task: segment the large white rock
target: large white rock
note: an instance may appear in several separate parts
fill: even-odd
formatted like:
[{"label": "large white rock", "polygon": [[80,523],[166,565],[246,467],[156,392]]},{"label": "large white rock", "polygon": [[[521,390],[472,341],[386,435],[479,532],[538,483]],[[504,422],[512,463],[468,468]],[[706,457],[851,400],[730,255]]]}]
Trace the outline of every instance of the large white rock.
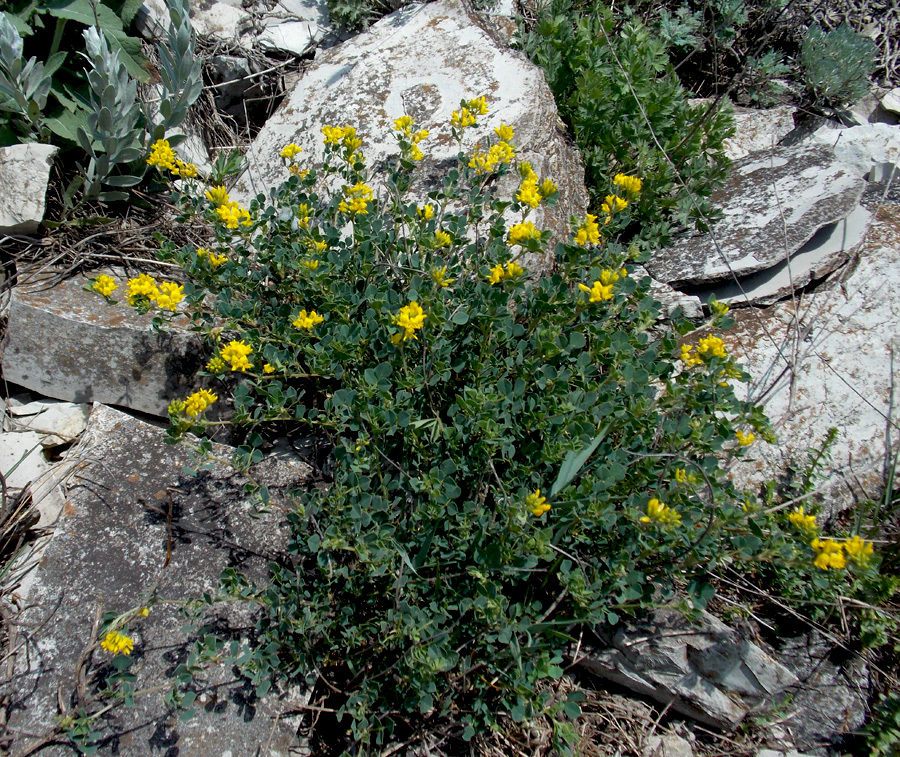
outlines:
[{"label": "large white rock", "polygon": [[753,152],[775,147],[781,139],[793,130],[795,108],[785,105],[763,110],[739,107],[734,108],[735,135],[724,141],[725,154],[732,160],[737,160]]},{"label": "large white rock", "polygon": [[[837,439],[831,450],[832,462],[821,470],[827,478],[820,483],[820,500],[826,513],[846,508],[860,499],[881,497],[885,454],[896,454],[900,430],[896,429],[898,394],[896,387],[900,387],[900,342],[897,328],[900,293],[900,206],[885,204],[877,211],[871,228],[858,253],[858,263],[828,285],[795,302],[785,301],[768,309],[736,312],[737,325],[724,336],[729,352],[741,361],[755,380],[747,390],[750,398],[765,398],[764,406],[779,439],[775,446],[760,441],[747,449],[747,457],[733,468],[732,475],[740,486],[756,491],[764,482],[776,479],[792,468],[806,468],[808,450],[820,446],[832,426],[838,429]],[[885,444],[889,417],[894,425],[891,450]]]},{"label": "large white rock", "polygon": [[0,234],[30,234],[38,228],[44,217],[47,187],[53,159],[59,150],[55,146],[32,143],[0,148]]},{"label": "large white rock", "polygon": [[900,126],[881,123],[873,123],[843,129],[821,128],[812,135],[812,142],[828,146],[833,149],[836,157],[850,167],[860,176],[866,176],[875,168],[879,168],[887,164],[900,165]]},{"label": "large white rock", "polygon": [[[467,136],[464,149],[471,150],[477,140],[490,136],[501,122],[514,126],[519,157],[530,161],[539,176],[552,178],[560,187],[559,203],[553,210],[541,208],[530,217],[537,226],[564,233],[570,214],[583,214],[588,202],[577,152],[566,140],[553,98],[541,71],[520,54],[501,47],[473,21],[459,0],[441,0],[430,4],[407,7],[379,21],[370,30],[328,51],[307,71],[290,96],[264,126],[248,152],[250,170],[238,182],[231,197],[244,201],[281,183],[288,176],[278,153],[290,141],[303,147],[307,163],[314,166],[322,156],[322,125],[353,124],[363,141],[363,151],[370,167],[394,158],[399,152],[393,132],[393,120],[405,114],[413,115],[419,128],[429,129],[431,136],[420,145],[426,156],[420,167],[424,174],[441,178],[454,163],[459,148],[450,136],[449,120],[462,99],[486,96],[491,110]],[[508,198],[519,184],[514,176],[497,188]]]}]

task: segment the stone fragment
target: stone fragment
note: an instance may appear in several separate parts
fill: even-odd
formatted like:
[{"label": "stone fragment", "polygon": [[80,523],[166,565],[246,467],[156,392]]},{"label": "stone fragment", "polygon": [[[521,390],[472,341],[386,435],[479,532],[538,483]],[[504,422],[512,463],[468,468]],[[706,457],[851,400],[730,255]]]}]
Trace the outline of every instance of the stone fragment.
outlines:
[{"label": "stone fragment", "polygon": [[811,142],[824,145],[833,149],[836,157],[847,165],[859,176],[867,176],[873,168],[887,164],[900,165],[900,128],[882,123],[874,123],[842,129],[820,128],[812,136]]},{"label": "stone fragment", "polygon": [[820,468],[815,500],[825,517],[869,498],[876,502],[883,493],[884,457],[896,454],[896,434],[893,448],[886,448],[885,427],[898,400],[894,387],[900,385],[900,346],[897,329],[897,304],[900,300],[900,203],[883,203],[875,210],[871,227],[852,264],[798,300],[780,302],[765,310],[733,310],[737,324],[722,336],[728,350],[753,377],[753,382],[739,391],[749,399],[765,397],[764,408],[779,438],[775,445],[759,440],[746,450],[747,456],[732,467],[731,475],[738,487],[756,492],[766,481],[781,480],[791,470],[806,469],[809,451],[820,447],[832,426],[840,430]]},{"label": "stone fragment", "polygon": [[[85,279],[74,276],[49,289],[42,279],[34,278],[13,288],[3,366],[4,379],[50,397],[80,403],[98,401],[130,408],[166,418],[168,403],[197,389],[194,376],[205,360],[199,338],[187,330],[190,321],[184,316],[175,317],[168,332],[159,333],[152,330],[153,313],[139,315],[122,301],[112,307],[98,295],[83,290]],[[124,290],[125,278],[118,274],[119,294]]]},{"label": "stone fragment", "polygon": [[881,99],[881,105],[886,110],[897,115],[900,115],[900,87],[897,87],[886,93]]},{"label": "stone fragment", "polygon": [[[194,464],[186,447],[166,445],[163,430],[105,406],[94,406],[84,451],[91,464],[79,470],[53,539],[47,544],[34,582],[25,598],[19,638],[28,637],[29,654],[16,657],[16,675],[2,683],[2,693],[11,704],[10,730],[22,734],[43,734],[56,723],[60,707],[102,707],[109,701],[96,698],[96,683],[86,685],[87,699],[75,700],[76,672],[83,654],[87,677],[109,670],[110,654],[91,644],[91,628],[104,611],[119,614],[145,606],[153,591],[167,600],[190,600],[216,590],[222,570],[236,566],[254,582],[266,582],[268,562],[283,553],[289,529],[279,507],[258,515],[242,491],[247,479],[221,462],[191,478],[182,468]],[[125,633],[134,640],[133,664],[137,690],[160,689],[135,698],[133,707],[115,707],[92,724],[102,737],[100,754],[125,754],[143,757],[165,753],[191,757],[252,753],[264,744],[263,754],[286,757],[295,744],[297,722],[285,712],[304,704],[297,692],[271,692],[261,697],[227,665],[213,665],[198,683],[198,705],[193,718],[180,723],[162,697],[174,682],[173,670],[193,646],[177,604],[151,604],[148,617],[134,617]],[[250,608],[237,602],[209,611],[208,620],[243,644],[253,620]],[[278,474],[278,461],[266,461],[251,472],[255,480],[267,485],[273,473],[290,482],[283,488],[269,487],[274,502],[289,506],[289,487],[302,485],[310,469],[294,469],[290,475]],[[214,455],[228,460],[231,450],[216,444]],[[19,749],[24,752],[35,740],[23,737]]]},{"label": "stone fragment", "polygon": [[699,625],[693,625],[678,612],[669,608],[660,608],[643,621],[627,625],[616,633],[606,648],[588,651],[581,664],[593,673],[644,696],[648,696],[680,713],[712,726],[731,729],[737,726],[752,708],[760,707],[797,682],[796,676],[755,644],[743,639],[732,629],[708,613],[703,613]]},{"label": "stone fragment", "polygon": [[739,107],[734,107],[735,135],[724,141],[725,154],[732,160],[738,160],[754,152],[775,147],[781,139],[794,129],[794,107],[786,105],[763,110]]},{"label": "stone fragment", "polygon": [[643,757],[693,757],[694,753],[691,743],[685,739],[675,734],[668,733],[652,735],[646,740],[643,751]]},{"label": "stone fragment", "polygon": [[293,19],[312,22],[323,28],[330,28],[330,16],[327,3],[323,0],[279,0],[270,13],[270,17],[279,19],[283,16]]},{"label": "stone fragment", "polygon": [[264,51],[286,53],[298,56],[302,56],[310,52],[325,35],[325,30],[314,23],[309,21],[285,21],[265,27],[256,39],[258,44]]},{"label": "stone fragment", "polygon": [[737,281],[715,286],[697,293],[702,301],[707,301],[710,295],[727,304],[769,304],[797,292],[812,281],[821,279],[847,261],[856,247],[864,239],[872,213],[860,205],[843,220],[820,228],[811,239],[785,261],[763,271],[741,278]]},{"label": "stone fragment", "polygon": [[864,660],[854,652],[842,649],[813,631],[808,635],[786,640],[778,654],[779,659],[798,676],[800,684],[793,693],[790,716],[783,724],[788,730],[790,742],[803,749],[810,749],[841,742],[843,736],[856,733],[865,721],[870,687],[869,672]]},{"label": "stone fragment", "polygon": [[[288,176],[279,153],[284,145],[293,142],[304,148],[304,165],[314,166],[322,159],[322,126],[348,124],[357,128],[368,167],[389,166],[399,153],[392,122],[406,113],[416,118],[416,128],[430,130],[430,136],[419,145],[426,155],[418,168],[427,189],[433,188],[456,163],[458,146],[450,136],[449,119],[462,100],[485,95],[491,112],[466,134],[464,149],[470,153],[476,142],[494,136],[493,129],[503,123],[513,126],[519,158],[530,161],[541,178],[552,178],[559,187],[559,200],[555,208],[540,208],[529,216],[536,226],[567,237],[569,214],[583,215],[588,204],[578,152],[567,142],[554,100],[541,71],[519,53],[501,47],[473,21],[459,0],[441,0],[431,3],[406,7],[380,20],[366,32],[318,56],[286,100],[260,131],[248,153],[249,171],[238,182],[231,196],[243,202],[282,183]],[[500,197],[507,199],[518,189],[518,176],[508,175],[497,187]]]},{"label": "stone fragment", "polygon": [[15,427],[26,429],[45,435],[41,443],[45,448],[73,442],[85,429],[90,412],[90,405],[65,402],[57,402],[52,401],[37,401],[21,406],[10,408],[10,413],[13,417]]},{"label": "stone fragment", "polygon": [[[194,30],[198,35],[211,37],[220,41],[236,43],[247,49],[252,45],[252,37],[244,32],[252,26],[252,16],[240,7],[224,2],[213,2],[191,3],[191,20]],[[166,0],[145,0],[136,17],[136,27],[141,35],[152,42],[165,39],[170,21]]]},{"label": "stone fragment", "polygon": [[710,232],[686,238],[655,254],[645,266],[654,278],[674,286],[697,286],[749,275],[770,268],[786,259],[800,248],[822,227],[842,220],[856,208],[865,186],[864,180],[835,157],[829,147],[802,146],[780,147],[756,153],[735,163],[726,186],[712,196],[712,202],[723,210],[723,217]]},{"label": "stone fragment", "polygon": [[51,467],[43,454],[42,435],[31,430],[23,432],[0,432],[0,471],[3,475],[8,489],[21,489],[33,482],[40,481]]},{"label": "stone fragment", "polygon": [[44,217],[46,194],[52,162],[58,151],[54,146],[32,143],[0,147],[0,234],[30,234],[37,230]]}]

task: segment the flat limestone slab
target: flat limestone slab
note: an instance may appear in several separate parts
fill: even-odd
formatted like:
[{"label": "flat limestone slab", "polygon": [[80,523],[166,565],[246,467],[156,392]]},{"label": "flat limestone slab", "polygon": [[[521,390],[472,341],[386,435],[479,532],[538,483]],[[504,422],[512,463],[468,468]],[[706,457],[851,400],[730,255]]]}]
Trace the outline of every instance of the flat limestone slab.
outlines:
[{"label": "flat limestone slab", "polygon": [[[99,402],[121,406],[166,418],[168,403],[197,389],[194,375],[204,362],[199,338],[187,330],[187,317],[176,319],[168,334],[152,331],[152,312],[141,316],[123,302],[110,306],[98,294],[82,291],[86,280],[78,275],[50,288],[45,281],[33,279],[12,289],[7,338],[2,367],[5,379],[46,396],[79,403]],[[119,275],[120,288],[116,295],[124,291],[124,279]]]},{"label": "flat limestone slab", "polygon": [[37,230],[44,217],[47,188],[50,170],[58,148],[41,144],[22,144],[0,148],[0,233],[11,234],[29,234]]},{"label": "flat limestone slab", "polygon": [[654,278],[674,286],[696,286],[750,275],[777,265],[801,248],[822,227],[843,220],[856,208],[865,186],[862,176],[837,159],[830,148],[819,145],[797,145],[758,152],[735,163],[727,185],[711,197],[713,204],[721,208],[724,216],[710,232],[681,240],[672,246],[656,253],[646,266]]},{"label": "flat limestone slab", "polygon": [[[191,462],[185,447],[166,445],[163,430],[102,405],[94,405],[88,432],[86,457],[94,462],[78,473],[54,535],[47,547],[27,598],[18,634],[28,642],[16,659],[17,676],[4,688],[12,703],[11,732],[20,734],[12,753],[25,749],[53,727],[61,703],[67,711],[82,705],[97,711],[106,701],[91,705],[77,696],[77,665],[90,643],[91,628],[100,612],[120,613],[145,605],[154,586],[161,600],[186,600],[216,589],[220,571],[233,566],[245,571],[255,581],[265,581],[267,563],[283,552],[287,537],[283,510],[276,508],[255,519],[242,489],[246,479],[222,463],[192,478],[181,469]],[[183,723],[163,702],[164,689],[135,698],[134,707],[116,707],[94,724],[105,740],[100,754],[145,755],[176,754],[182,757],[265,754],[286,756],[295,738],[296,726],[280,714],[298,704],[297,695],[256,697],[254,687],[235,676],[232,669],[220,666],[210,669],[193,719]],[[147,617],[131,623],[127,633],[134,639],[133,666],[137,690],[171,686],[174,667],[184,660],[190,638],[181,628],[188,622],[174,604],[153,604]],[[287,505],[286,487],[301,485],[310,471],[304,464],[269,460],[254,469],[254,476],[272,484],[273,501]],[[252,625],[250,612],[233,602],[227,611],[216,609],[209,618],[222,629],[232,628],[236,639],[244,639]],[[107,666],[112,655],[98,648],[85,656],[85,691],[89,700],[95,689],[90,677]],[[70,755],[69,747],[43,749],[40,754]],[[228,458],[230,449],[218,447],[215,454]]]},{"label": "flat limestone slab", "polygon": [[[300,166],[316,166],[323,156],[322,126],[350,125],[357,128],[368,167],[393,164],[400,152],[393,133],[393,121],[406,113],[416,118],[416,128],[430,130],[430,136],[419,145],[426,157],[419,164],[420,174],[439,180],[455,165],[459,146],[450,137],[449,119],[461,100],[485,95],[491,112],[479,118],[479,126],[468,129],[463,149],[471,153],[476,141],[495,136],[493,130],[503,122],[514,127],[518,156],[530,162],[541,178],[550,178],[560,187],[557,207],[545,210],[542,206],[528,217],[540,228],[567,234],[569,214],[583,215],[587,206],[582,167],[576,149],[567,142],[552,94],[540,69],[516,52],[502,47],[471,18],[459,0],[439,0],[433,3],[409,6],[380,20],[368,31],[326,52],[308,69],[291,94],[260,131],[247,154],[249,169],[231,193],[233,199],[246,200],[281,184],[289,176],[279,155],[283,145],[293,142],[305,149]],[[510,199],[518,187],[518,176],[510,176],[497,186],[501,199]]]}]

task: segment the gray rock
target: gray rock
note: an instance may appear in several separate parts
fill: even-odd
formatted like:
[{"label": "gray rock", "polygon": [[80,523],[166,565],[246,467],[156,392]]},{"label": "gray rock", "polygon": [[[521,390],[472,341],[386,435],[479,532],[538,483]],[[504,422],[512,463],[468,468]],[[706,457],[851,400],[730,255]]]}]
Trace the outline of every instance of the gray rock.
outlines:
[{"label": "gray rock", "polygon": [[705,302],[712,294],[719,300],[728,304],[769,304],[792,294],[812,281],[817,280],[832,272],[849,259],[853,251],[863,240],[870,223],[871,213],[862,206],[858,207],[841,221],[820,228],[811,239],[786,260],[761,272],[741,278],[737,281],[714,287],[696,294]]},{"label": "gray rock", "polygon": [[301,56],[311,51],[326,34],[326,30],[313,22],[299,20],[301,21],[284,21],[267,26],[257,37],[257,44],[265,51],[286,53]]},{"label": "gray rock", "polygon": [[803,750],[841,742],[843,736],[856,732],[865,723],[870,684],[868,668],[863,658],[854,653],[843,649],[812,631],[809,635],[787,640],[779,651],[778,658],[796,674],[800,682],[793,693],[791,701],[791,714],[783,725],[788,729],[790,740]]},{"label": "gray rock", "polygon": [[[242,491],[246,479],[221,463],[190,478],[182,468],[193,463],[186,447],[166,445],[163,430],[97,404],[89,425],[86,455],[95,462],[80,470],[53,538],[45,550],[18,629],[20,639],[27,638],[29,654],[16,657],[17,675],[2,686],[13,711],[9,724],[12,733],[41,735],[54,727],[60,702],[65,709],[88,705],[75,699],[78,664],[84,653],[87,698],[96,697],[96,684],[89,677],[108,667],[110,655],[98,647],[91,649],[91,629],[99,614],[107,611],[119,614],[147,605],[152,590],[166,600],[189,600],[215,590],[222,569],[237,565],[255,581],[265,582],[268,562],[285,548],[288,530],[278,507],[257,517]],[[105,740],[100,754],[157,755],[165,751],[185,757],[252,753],[263,744],[264,755],[286,755],[295,742],[296,722],[282,713],[303,703],[297,692],[271,693],[258,699],[252,685],[234,675],[230,666],[214,665],[205,676],[194,718],[181,723],[163,701],[164,689],[173,683],[173,670],[192,645],[177,604],[152,604],[148,617],[131,620],[126,633],[134,640],[133,665],[138,690],[161,687],[160,691],[136,697],[133,707],[119,706],[94,723]],[[250,609],[233,603],[210,611],[207,619],[243,642],[253,618]],[[251,474],[265,484],[274,473],[293,487],[303,483],[309,468],[279,474],[279,464],[265,462]],[[273,502],[289,504],[288,489],[272,486]],[[52,747],[40,753],[51,755],[71,754],[67,749]],[[22,752],[34,741],[22,736],[15,752]],[[228,459],[231,450],[217,445],[215,455]]]},{"label": "gray rock", "polygon": [[[187,330],[190,321],[184,316],[176,317],[169,332],[159,334],[152,329],[152,313],[141,316],[122,302],[114,306],[109,305],[98,295],[83,290],[84,278],[73,277],[50,289],[38,279],[16,286],[12,292],[3,370],[6,380],[53,398],[81,403],[97,401],[126,407],[166,418],[168,404],[196,389],[194,375],[204,362],[200,339]],[[124,292],[125,280],[119,275],[120,288],[116,295]]]},{"label": "gray rock", "polygon": [[47,187],[52,162],[59,149],[54,146],[32,143],[0,148],[0,234],[30,234],[37,230],[44,217]]},{"label": "gray rock", "polygon": [[[413,115],[419,128],[432,132],[420,146],[426,156],[418,168],[426,184],[441,179],[456,162],[458,147],[449,135],[449,121],[460,100],[486,95],[491,110],[467,136],[464,149],[471,151],[476,141],[492,135],[501,122],[514,126],[519,158],[530,161],[541,178],[552,178],[559,187],[559,201],[554,209],[540,208],[529,217],[538,227],[568,236],[569,214],[583,215],[588,204],[578,152],[567,142],[554,100],[541,71],[520,54],[502,47],[473,22],[459,0],[442,0],[424,5],[410,6],[380,20],[369,31],[321,54],[259,133],[247,154],[250,170],[238,181],[231,198],[244,201],[281,183],[288,175],[279,156],[283,145],[292,142],[302,146],[306,163],[313,166],[322,158],[322,125],[355,125],[363,142],[362,150],[370,167],[394,160],[398,153],[392,121],[405,114]],[[518,186],[518,177],[510,175],[497,187],[501,197],[510,197]]]},{"label": "gray rock", "polygon": [[873,168],[887,164],[900,165],[900,127],[879,123],[874,123],[842,129],[819,128],[812,136],[811,143],[824,145],[832,148],[836,157],[847,165],[859,176],[866,176]]},{"label": "gray rock", "polygon": [[712,197],[713,203],[722,209],[724,216],[711,232],[683,239],[667,249],[657,252],[645,266],[654,277],[673,286],[697,286],[749,275],[777,265],[799,249],[822,227],[842,220],[856,208],[865,186],[864,180],[835,158],[831,150],[822,146],[776,147],[756,154],[735,163],[727,185]]},{"label": "gray rock", "polygon": [[50,401],[36,401],[26,405],[10,408],[10,413],[17,428],[31,430],[46,436],[41,440],[44,447],[52,447],[72,442],[85,430],[90,411],[90,405]]},{"label": "gray rock", "polygon": [[5,478],[7,487],[11,489],[21,489],[33,482],[39,481],[51,467],[43,454],[42,435],[32,430],[22,432],[0,432],[0,470]]},{"label": "gray rock", "polygon": [[882,107],[886,110],[897,115],[900,115],[900,86],[889,91],[882,97],[881,102]]},{"label": "gray rock", "polygon": [[654,612],[644,621],[628,625],[616,633],[607,649],[589,650],[581,664],[593,673],[671,707],[675,711],[718,728],[735,728],[752,708],[759,707],[797,682],[796,676],[756,645],[743,639],[732,629],[708,613],[703,613],[699,625],[693,625],[674,609],[662,608]]},{"label": "gray rock", "polygon": [[[663,312],[666,317],[671,317],[680,307],[682,316],[691,319],[695,319],[704,317],[703,304],[701,297],[685,294],[664,283],[658,281],[648,274],[647,277],[650,281],[650,293],[663,307]],[[635,278],[641,278],[641,274],[647,271],[638,265],[634,274]]]},{"label": "gray rock", "polygon": [[279,18],[283,16],[293,19],[312,22],[323,28],[330,28],[330,17],[327,3],[323,0],[279,0],[269,16],[273,18]]},{"label": "gray rock", "polygon": [[754,152],[775,147],[783,137],[793,130],[795,108],[785,105],[763,110],[738,107],[733,108],[736,135],[724,141],[725,154],[732,160],[738,160]]},{"label": "gray rock", "polygon": [[[240,7],[212,0],[212,2],[195,3],[191,4],[191,19],[193,28],[198,35],[210,37],[217,40],[234,43],[246,48],[252,47],[252,36],[246,33],[247,29],[252,26],[252,16]],[[165,0],[145,0],[136,18],[136,26],[140,34],[151,41],[158,41],[165,38],[170,19]]]},{"label": "gray rock", "polygon": [[694,753],[690,742],[683,738],[675,734],[663,734],[659,735],[653,735],[648,738],[643,749],[643,757],[693,757]]}]

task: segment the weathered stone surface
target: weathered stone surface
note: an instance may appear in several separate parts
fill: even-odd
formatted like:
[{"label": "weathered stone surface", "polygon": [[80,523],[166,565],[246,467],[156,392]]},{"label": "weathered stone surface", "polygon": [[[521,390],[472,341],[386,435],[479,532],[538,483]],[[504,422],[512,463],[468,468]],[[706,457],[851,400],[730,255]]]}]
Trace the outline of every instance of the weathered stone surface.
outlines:
[{"label": "weathered stone surface", "polygon": [[[29,636],[29,655],[16,658],[18,674],[3,692],[12,702],[11,732],[40,735],[54,726],[60,701],[65,708],[73,707],[77,662],[84,652],[88,676],[108,665],[110,655],[99,648],[91,648],[91,630],[98,612],[122,613],[146,605],[153,589],[166,600],[190,600],[216,588],[221,570],[237,566],[254,581],[266,581],[267,562],[282,553],[288,532],[278,507],[255,519],[242,491],[246,479],[221,463],[193,478],[182,471],[192,461],[186,449],[165,444],[163,430],[98,404],[91,417],[86,454],[94,462],[79,472],[55,534],[45,550],[37,576],[28,596],[18,637]],[[294,741],[296,725],[281,714],[298,704],[297,694],[256,696],[252,685],[234,676],[231,668],[212,667],[193,719],[183,723],[162,703],[163,690],[136,698],[134,707],[118,707],[95,723],[105,739],[101,754],[155,755],[164,753],[190,757],[232,754],[286,755]],[[174,666],[182,660],[191,642],[176,604],[153,604],[148,617],[131,621],[127,634],[134,639],[133,668],[138,690],[171,685]],[[210,618],[221,630],[234,629],[236,639],[245,640],[251,611],[234,603],[212,611]],[[301,465],[276,475],[295,486],[302,484],[309,469]],[[282,464],[267,460],[251,474],[265,484]],[[273,501],[288,505],[286,490],[272,487]],[[49,748],[40,754],[70,754],[68,750]],[[217,447],[216,456],[229,458],[229,449]],[[22,737],[17,752],[34,742]],[[86,686],[90,698],[96,684]]]},{"label": "weathered stone surface", "polygon": [[[417,120],[417,128],[429,129],[431,136],[420,145],[426,157],[420,164],[421,175],[439,180],[456,162],[458,147],[450,137],[449,121],[460,100],[485,95],[491,111],[467,137],[463,148],[470,151],[478,139],[486,139],[501,122],[514,126],[519,158],[530,161],[539,176],[552,178],[561,188],[557,207],[537,210],[530,217],[538,227],[566,234],[569,214],[583,215],[588,201],[577,151],[566,140],[551,93],[540,70],[519,53],[502,48],[484,31],[477,26],[458,0],[442,0],[424,5],[410,6],[380,20],[369,31],[327,51],[318,58],[276,113],[268,120],[248,152],[249,172],[240,179],[231,196],[244,202],[288,177],[278,153],[290,141],[304,148],[307,165],[315,165],[322,156],[322,125],[350,124],[356,127],[363,142],[362,150],[371,168],[398,155],[392,120],[409,113]],[[509,198],[518,186],[518,178],[510,175],[497,187],[501,196]]]},{"label": "weathered stone surface", "polygon": [[882,495],[884,455],[896,453],[897,433],[893,432],[894,448],[886,451],[885,430],[892,407],[896,408],[897,396],[892,397],[892,385],[900,385],[900,344],[897,329],[897,304],[900,300],[900,204],[883,204],[876,210],[871,228],[855,262],[825,285],[796,302],[786,301],[762,311],[735,311],[736,326],[722,335],[728,349],[755,379],[745,390],[752,397],[765,397],[765,408],[779,438],[775,445],[760,441],[747,449],[747,457],[731,469],[737,485],[755,491],[767,481],[776,480],[793,467],[805,468],[808,450],[820,446],[831,426],[840,429],[816,497],[825,514],[845,509],[866,498],[878,499]]},{"label": "weathered stone surface", "polygon": [[690,742],[683,738],[675,734],[663,734],[661,735],[653,735],[648,738],[644,747],[643,752],[644,757],[693,757],[693,749]]},{"label": "weathered stone surface", "polygon": [[[193,28],[198,35],[207,36],[226,42],[236,43],[244,47],[252,46],[252,36],[246,33],[252,26],[252,16],[240,7],[214,0],[211,2],[191,3],[191,20]],[[145,0],[136,18],[136,25],[140,34],[151,41],[164,39],[170,18],[165,0]]]},{"label": "weathered stone surface", "polygon": [[881,104],[884,109],[900,116],[900,87],[891,90],[884,95],[881,100]]},{"label": "weathered stone surface", "polygon": [[808,635],[786,640],[778,654],[779,659],[798,676],[800,684],[793,693],[790,717],[782,724],[789,732],[789,740],[803,750],[841,742],[843,736],[856,732],[865,723],[870,684],[868,669],[865,661],[853,652],[842,649],[813,631]]},{"label": "weathered stone surface", "polygon": [[743,639],[732,629],[708,613],[703,613],[701,624],[694,626],[675,610],[664,608],[656,611],[645,621],[629,625],[617,632],[606,649],[588,651],[581,664],[593,673],[671,707],[675,711],[716,727],[732,728],[738,725],[752,708],[759,706],[797,682],[796,676],[756,645]]},{"label": "weathered stone surface", "polygon": [[48,461],[43,454],[42,435],[33,431],[0,433],[0,469],[5,479],[7,487],[11,489],[20,489],[33,482],[40,480],[50,468]]},{"label": "weathered stone surface", "polygon": [[[7,341],[3,358],[3,373],[7,380],[56,399],[78,402],[100,402],[122,406],[164,417],[170,402],[196,389],[194,375],[203,362],[199,338],[186,330],[189,323],[186,317],[177,317],[168,333],[157,333],[152,330],[153,314],[140,315],[122,303],[112,307],[96,294],[83,291],[84,278],[73,277],[50,289],[37,278],[12,289]],[[119,275],[120,287],[125,284]]]},{"label": "weathered stone surface", "polygon": [[663,312],[666,317],[671,317],[679,307],[683,316],[691,319],[702,318],[704,314],[702,301],[699,297],[686,294],[652,278],[642,266],[637,266],[633,276],[638,279],[643,278],[642,273],[650,279],[650,293],[663,307]]},{"label": "weathered stone surface", "polygon": [[842,129],[820,128],[812,136],[811,142],[833,148],[836,157],[847,165],[860,176],[867,176],[873,168],[887,164],[900,165],[900,127],[879,123],[874,123]]},{"label": "weathered stone surface", "polygon": [[795,110],[792,106],[785,105],[763,110],[738,107],[734,107],[735,135],[724,142],[725,153],[731,160],[738,160],[754,152],[775,147],[783,137],[794,129],[793,117]]},{"label": "weathered stone surface", "polygon": [[13,418],[13,424],[18,428],[34,431],[43,435],[42,443],[44,447],[51,447],[72,442],[85,430],[90,411],[90,405],[64,402],[57,402],[52,401],[38,401],[10,408],[10,413]]},{"label": "weathered stone surface", "polygon": [[787,260],[761,272],[698,293],[701,300],[706,301],[710,295],[715,295],[716,299],[729,304],[769,304],[792,294],[814,280],[820,279],[846,262],[865,236],[871,216],[870,212],[860,205],[843,220],[819,229],[813,237]]},{"label": "weathered stone surface", "polygon": [[257,38],[257,43],[263,50],[287,53],[299,56],[303,55],[314,49],[319,41],[324,37],[326,30],[309,21],[284,21],[266,27]]},{"label": "weathered stone surface", "polygon": [[735,163],[727,185],[712,197],[713,203],[722,209],[724,216],[710,232],[681,240],[669,248],[656,253],[646,266],[654,278],[674,286],[706,284],[752,274],[776,265],[803,246],[822,227],[841,220],[854,210],[865,187],[864,180],[836,158],[829,148],[818,146],[779,147],[760,152]]},{"label": "weathered stone surface", "polygon": [[58,148],[48,145],[34,143],[0,148],[0,234],[30,234],[38,228],[44,217],[47,186],[51,167]]}]

